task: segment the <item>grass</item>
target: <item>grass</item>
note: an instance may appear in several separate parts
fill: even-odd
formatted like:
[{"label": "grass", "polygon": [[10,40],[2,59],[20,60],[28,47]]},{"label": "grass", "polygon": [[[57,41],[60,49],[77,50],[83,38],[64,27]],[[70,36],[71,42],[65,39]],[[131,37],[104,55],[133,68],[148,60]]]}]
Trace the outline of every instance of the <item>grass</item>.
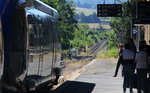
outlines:
[{"label": "grass", "polygon": [[109,49],[109,51],[106,47],[98,53],[96,57],[99,58],[105,59],[116,58],[118,57],[118,49],[116,48]]}]

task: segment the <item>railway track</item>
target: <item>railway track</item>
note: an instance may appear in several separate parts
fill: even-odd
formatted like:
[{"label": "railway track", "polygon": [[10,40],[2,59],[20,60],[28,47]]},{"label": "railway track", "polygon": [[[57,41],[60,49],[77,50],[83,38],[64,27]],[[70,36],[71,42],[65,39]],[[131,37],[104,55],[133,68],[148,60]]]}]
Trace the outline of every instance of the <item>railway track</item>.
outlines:
[{"label": "railway track", "polygon": [[107,45],[107,40],[104,40],[98,43],[93,47],[91,48],[89,53],[88,53],[86,57],[85,55],[85,58],[91,55],[95,58],[96,54],[101,50]]},{"label": "railway track", "polygon": [[[77,61],[84,60],[90,60],[95,58],[98,52],[104,48],[107,44],[107,40],[102,40],[104,41],[99,42],[94,46],[89,50],[91,51],[88,51],[86,55],[76,60]],[[74,62],[75,62],[75,61],[71,61]]]},{"label": "railway track", "polygon": [[[83,70],[84,66],[86,66],[86,64],[95,58],[97,53],[101,50],[107,45],[107,41],[105,40],[102,41],[98,43],[90,49],[91,50],[87,52],[87,54],[79,59],[78,59],[75,61],[71,61],[66,64],[65,65],[64,69],[63,70],[63,80],[62,81],[64,82],[60,82],[62,83],[58,85],[58,86],[65,82],[66,81],[71,79],[69,78],[74,78],[78,77],[78,76]],[[69,65],[71,64],[78,64],[78,66],[73,67]]]},{"label": "railway track", "polygon": [[[88,51],[86,55],[79,58],[73,61],[70,61],[66,63],[64,62],[65,63],[63,67],[64,67],[63,73],[65,73],[66,74],[81,68],[89,62],[91,61],[89,60],[92,60],[96,57],[97,53],[101,50],[107,45],[107,41],[105,40],[102,41],[98,43],[89,50],[91,51]],[[75,66],[73,65],[72,67],[72,64],[77,64]]]}]

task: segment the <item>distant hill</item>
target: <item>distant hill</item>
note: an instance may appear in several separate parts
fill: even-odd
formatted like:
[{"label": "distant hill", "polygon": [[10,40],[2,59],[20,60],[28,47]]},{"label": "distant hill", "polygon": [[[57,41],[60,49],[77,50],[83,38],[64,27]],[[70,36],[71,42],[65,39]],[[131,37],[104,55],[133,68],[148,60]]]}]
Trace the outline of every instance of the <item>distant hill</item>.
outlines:
[{"label": "distant hill", "polygon": [[87,26],[88,24],[89,28],[94,29],[100,28],[101,26],[101,29],[106,30],[112,29],[111,28],[109,24],[101,24],[101,25],[98,23],[88,23]]},{"label": "distant hill", "polygon": [[[89,25],[91,29],[92,28],[99,28],[99,25],[98,24],[100,23],[104,25],[102,28],[105,29],[110,29],[110,24],[109,26],[110,20],[111,19],[104,17],[102,17],[98,18],[97,15],[97,9],[96,11],[97,4],[102,4],[103,2],[103,0],[73,0],[76,6],[76,10],[77,16],[74,18],[77,19],[79,23],[85,23]],[[110,3],[108,4],[114,3],[114,0],[105,0],[106,2],[104,3]]]},{"label": "distant hill", "polygon": [[103,17],[98,18],[97,16],[97,12],[96,9],[94,9],[80,8],[76,7],[76,11],[77,15],[75,18],[77,19],[79,23],[98,23],[109,24],[110,20],[109,18]]},{"label": "distant hill", "polygon": [[[104,4],[104,0],[73,0],[73,1],[77,7],[83,8],[96,9],[98,3],[99,4]],[[115,3],[114,1],[116,0],[105,0],[105,4],[114,4]],[[128,1],[126,0],[119,0],[122,2]],[[120,3],[118,2],[116,2],[116,3]]]},{"label": "distant hill", "polygon": [[100,21],[100,20],[97,16],[96,9],[92,9],[82,8],[78,8],[77,6],[76,11],[77,15],[75,17],[76,20],[78,20],[78,23],[99,23]]},{"label": "distant hill", "polygon": [[82,8],[76,7],[76,13],[78,14],[82,12],[87,16],[88,16],[94,13],[94,12],[98,12],[97,11],[96,9],[92,9]]}]

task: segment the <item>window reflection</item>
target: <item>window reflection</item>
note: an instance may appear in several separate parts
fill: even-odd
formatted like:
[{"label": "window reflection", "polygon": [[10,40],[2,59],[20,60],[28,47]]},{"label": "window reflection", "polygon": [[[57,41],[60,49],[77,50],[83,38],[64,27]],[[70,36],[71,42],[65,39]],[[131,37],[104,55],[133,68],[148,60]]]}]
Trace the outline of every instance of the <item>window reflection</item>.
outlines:
[{"label": "window reflection", "polygon": [[28,22],[29,20],[28,25],[29,41],[29,51],[30,63],[29,68],[28,75],[34,75],[32,74],[37,75],[46,76],[51,74],[52,65],[53,63],[54,47],[53,42],[54,44],[53,37],[53,29],[52,25],[53,26],[52,22],[49,18],[47,19],[46,17],[41,20],[37,19],[39,18],[37,17],[28,16]]},{"label": "window reflection", "polygon": [[1,93],[1,83],[2,85],[1,81],[1,77],[3,69],[3,67],[2,63],[3,61],[2,62],[3,59],[3,52],[2,48],[3,50],[2,43],[2,32],[1,19],[0,20],[0,93]]},{"label": "window reflection", "polygon": [[0,22],[0,75],[2,71],[2,30],[1,23],[1,19]]},{"label": "window reflection", "polygon": [[[29,77],[31,75],[46,76],[53,75],[52,70],[52,69],[56,67],[60,67],[60,63],[59,65],[60,59],[60,51],[61,47],[60,40],[60,32],[59,34],[57,30],[58,30],[56,20],[53,19],[56,19],[48,15],[37,10],[32,9],[34,10],[30,11],[32,10],[27,10],[29,11],[29,15],[27,16],[28,20],[28,35],[29,53],[29,66],[28,73]],[[38,14],[34,13],[35,11],[39,13]]]}]

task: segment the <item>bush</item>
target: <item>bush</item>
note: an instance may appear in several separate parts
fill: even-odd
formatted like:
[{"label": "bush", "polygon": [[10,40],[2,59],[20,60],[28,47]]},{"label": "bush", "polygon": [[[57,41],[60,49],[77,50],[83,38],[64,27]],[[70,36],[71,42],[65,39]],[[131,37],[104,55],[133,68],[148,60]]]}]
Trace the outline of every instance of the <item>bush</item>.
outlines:
[{"label": "bush", "polygon": [[97,58],[117,58],[118,56],[118,49],[117,48],[113,48],[109,49],[104,48],[104,49],[100,51],[97,55]]},{"label": "bush", "polygon": [[99,58],[103,58],[103,59],[108,58],[107,54],[108,55],[106,50],[101,50],[99,53],[98,52],[96,57]]},{"label": "bush", "polygon": [[110,48],[112,49],[108,50],[108,57],[111,58],[112,57],[117,58],[118,56],[118,49],[116,48]]}]

